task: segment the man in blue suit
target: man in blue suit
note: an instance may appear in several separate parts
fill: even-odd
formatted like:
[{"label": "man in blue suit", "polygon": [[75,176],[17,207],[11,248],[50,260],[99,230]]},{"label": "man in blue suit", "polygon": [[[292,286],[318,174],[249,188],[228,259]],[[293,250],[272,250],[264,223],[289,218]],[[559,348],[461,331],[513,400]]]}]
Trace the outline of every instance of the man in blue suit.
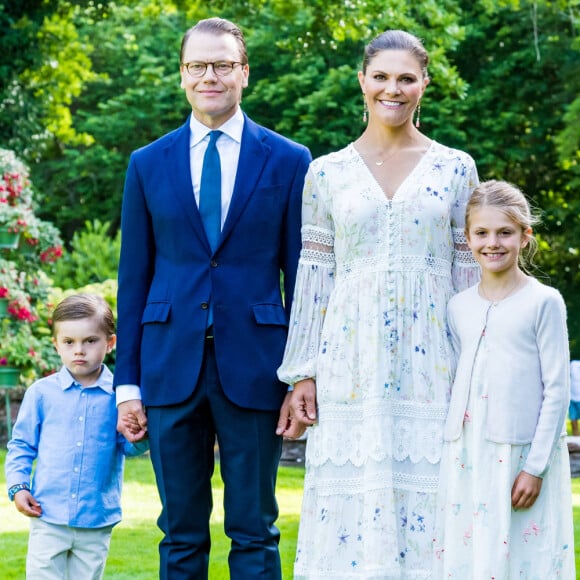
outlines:
[{"label": "man in blue suit", "polygon": [[[278,381],[275,373],[282,359],[300,246],[301,197],[305,173],[312,156],[306,148],[252,122],[240,109],[242,91],[248,84],[249,68],[243,34],[237,26],[223,19],[215,18],[199,21],[183,38],[181,50],[181,85],[193,110],[185,125],[132,154],[127,171],[122,212],[122,238],[118,298],[118,341],[115,378],[119,418],[118,427],[132,442],[149,435],[152,461],[162,505],[159,526],[165,535],[160,544],[160,578],[170,580],[207,579],[210,546],[209,521],[212,505],[211,477],[214,469],[214,443],[217,436],[224,489],[225,530],[232,543],[228,561],[232,580],[280,579],[275,481],[282,440],[275,433],[281,405],[285,404],[287,387]],[[285,305],[280,292],[280,271],[284,271]],[[209,207],[217,189],[218,205]]]}]

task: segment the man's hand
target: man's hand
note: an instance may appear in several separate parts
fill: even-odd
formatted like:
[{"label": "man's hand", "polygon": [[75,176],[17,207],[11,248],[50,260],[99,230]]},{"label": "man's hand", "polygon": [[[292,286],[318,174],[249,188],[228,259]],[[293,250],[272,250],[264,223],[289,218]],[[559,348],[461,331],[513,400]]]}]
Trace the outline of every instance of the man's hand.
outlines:
[{"label": "man's hand", "polygon": [[316,388],[314,379],[306,379],[295,383],[293,391],[287,394],[282,405],[276,433],[290,439],[295,439],[301,436],[305,431],[307,427],[315,424],[317,419],[316,410]]},{"label": "man's hand", "polygon": [[14,502],[18,511],[29,517],[38,517],[43,513],[40,505],[34,498],[28,490],[19,490],[14,496]]},{"label": "man's hand", "polygon": [[530,508],[535,502],[540,493],[543,480],[541,478],[533,476],[523,471],[521,471],[516,478],[512,488],[511,496],[513,509]]},{"label": "man's hand", "polygon": [[117,431],[124,435],[129,442],[134,443],[144,440],[147,436],[147,419],[141,400],[133,399],[135,400],[129,400],[119,404],[117,408],[118,412]]}]

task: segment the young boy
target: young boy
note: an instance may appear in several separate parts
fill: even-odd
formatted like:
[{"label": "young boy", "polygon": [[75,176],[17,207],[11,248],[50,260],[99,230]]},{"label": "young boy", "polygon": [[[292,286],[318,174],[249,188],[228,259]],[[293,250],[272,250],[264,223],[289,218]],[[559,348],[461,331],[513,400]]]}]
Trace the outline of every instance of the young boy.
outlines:
[{"label": "young boy", "polygon": [[53,312],[53,342],[63,364],[59,372],[37,381],[27,389],[9,442],[5,466],[9,497],[20,512],[31,518],[26,570],[27,578],[96,580],[102,578],[107,557],[112,529],[121,519],[120,498],[125,455],[138,455],[148,450],[148,443],[131,444],[116,432],[117,413],[111,373],[103,363],[105,357],[113,348],[116,340],[113,313],[105,300],[96,295],[80,294],[65,298]]}]

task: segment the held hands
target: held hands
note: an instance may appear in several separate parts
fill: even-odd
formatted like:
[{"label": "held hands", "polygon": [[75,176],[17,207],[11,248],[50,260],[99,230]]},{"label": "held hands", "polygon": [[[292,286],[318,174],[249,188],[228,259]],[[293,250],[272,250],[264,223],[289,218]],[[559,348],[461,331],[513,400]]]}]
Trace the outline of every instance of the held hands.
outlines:
[{"label": "held hands", "polygon": [[142,404],[140,400],[128,400],[118,405],[118,414],[117,431],[124,435],[129,442],[134,443],[141,441],[147,438],[147,418]]},{"label": "held hands", "polygon": [[42,509],[40,505],[28,490],[19,490],[14,496],[14,503],[18,511],[29,517],[39,517],[42,513]]},{"label": "held hands", "polygon": [[316,388],[314,379],[305,379],[296,383],[292,392],[287,393],[281,408],[276,434],[281,435],[290,439],[295,439],[301,436],[305,431],[307,427],[315,424],[317,419],[316,408]]},{"label": "held hands", "polygon": [[524,471],[521,471],[516,478],[512,488],[511,498],[512,500],[512,506],[514,510],[532,507],[540,493],[543,481],[542,478],[533,476]]}]

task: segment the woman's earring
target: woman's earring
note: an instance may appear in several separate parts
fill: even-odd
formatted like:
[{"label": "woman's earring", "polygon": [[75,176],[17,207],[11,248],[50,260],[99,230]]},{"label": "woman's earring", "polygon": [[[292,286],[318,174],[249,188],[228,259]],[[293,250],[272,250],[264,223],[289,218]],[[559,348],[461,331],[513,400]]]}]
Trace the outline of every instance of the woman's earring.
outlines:
[{"label": "woman's earring", "polygon": [[421,105],[419,100],[416,110],[417,115],[415,123],[416,128],[419,128],[420,126],[420,121]]},{"label": "woman's earring", "polygon": [[363,122],[366,123],[367,123],[367,117],[368,109],[366,100],[364,94],[363,96]]}]

